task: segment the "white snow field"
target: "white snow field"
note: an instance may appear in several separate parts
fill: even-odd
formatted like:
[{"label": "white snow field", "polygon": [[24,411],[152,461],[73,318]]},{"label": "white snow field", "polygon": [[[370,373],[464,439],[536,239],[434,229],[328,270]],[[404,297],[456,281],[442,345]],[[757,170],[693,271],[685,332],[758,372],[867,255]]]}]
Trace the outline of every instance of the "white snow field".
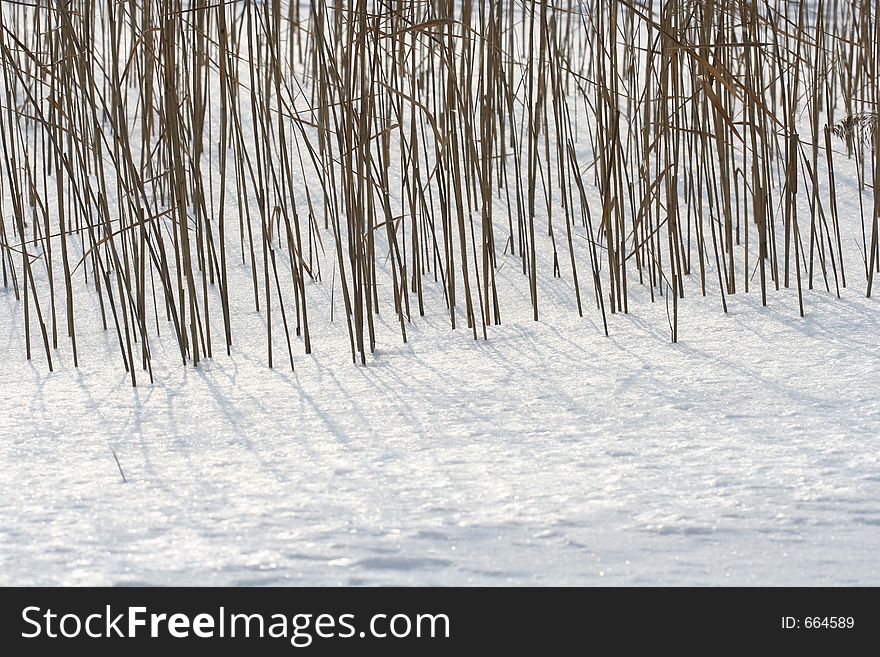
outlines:
[{"label": "white snow field", "polygon": [[[7,584],[419,584],[628,584],[878,584],[880,536],[880,403],[880,307],[853,288],[838,299],[821,290],[806,293],[807,318],[798,318],[796,292],[771,293],[768,308],[761,307],[759,294],[731,296],[728,316],[716,301],[693,295],[682,306],[680,343],[670,344],[664,304],[639,300],[640,313],[610,318],[610,338],[592,318],[577,318],[567,283],[553,279],[543,289],[545,321],[531,322],[526,279],[511,267],[504,287],[521,291],[519,312],[477,343],[466,330],[449,331],[447,317],[432,315],[414,325],[408,345],[395,344],[393,320],[383,347],[366,367],[352,365],[344,327],[337,322],[337,340],[317,342],[314,356],[296,358],[296,372],[267,369],[263,349],[250,344],[195,369],[180,365],[174,344],[156,343],[156,384],[131,388],[109,332],[85,347],[79,372],[63,359],[51,376],[38,358],[28,364],[21,352],[20,307],[7,290],[0,293],[0,582]],[[128,482],[124,484],[110,448],[118,457]]]}]

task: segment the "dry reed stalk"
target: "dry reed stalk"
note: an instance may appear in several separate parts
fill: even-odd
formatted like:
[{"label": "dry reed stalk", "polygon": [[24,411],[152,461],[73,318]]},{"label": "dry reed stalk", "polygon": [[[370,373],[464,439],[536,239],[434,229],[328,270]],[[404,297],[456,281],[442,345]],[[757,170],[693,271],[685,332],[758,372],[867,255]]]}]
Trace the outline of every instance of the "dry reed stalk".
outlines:
[{"label": "dry reed stalk", "polygon": [[[628,0],[378,2],[151,0],[141,3],[72,1],[60,4],[3,2],[0,16],[3,172],[0,193],[0,269],[23,309],[25,350],[29,359],[37,331],[50,369],[60,330],[67,333],[75,366],[84,358],[78,345],[92,293],[104,328],[113,330],[132,385],[140,368],[152,376],[151,339],[169,324],[184,363],[212,359],[218,334],[231,354],[236,334],[235,300],[247,290],[265,321],[266,362],[273,367],[281,339],[291,368],[297,347],[308,354],[329,328],[316,320],[309,285],[321,283],[325,256],[332,267],[330,303],[339,285],[352,360],[366,363],[381,337],[381,315],[388,310],[402,339],[441,294],[453,330],[463,323],[475,339],[489,337],[491,326],[512,315],[505,307],[504,262],[518,258],[535,321],[549,278],[570,279],[572,310],[584,315],[589,286],[606,333],[610,314],[629,313],[633,284],[667,304],[672,342],[679,340],[679,310],[692,277],[706,296],[716,281],[722,309],[758,277],[763,304],[778,290],[796,285],[801,316],[816,280],[838,295],[847,284],[837,180],[843,168],[854,166],[858,179],[867,295],[880,265],[878,237],[880,166],[877,102],[880,30],[871,1],[689,0],[646,5]],[[853,162],[834,161],[832,136],[842,140]]]}]

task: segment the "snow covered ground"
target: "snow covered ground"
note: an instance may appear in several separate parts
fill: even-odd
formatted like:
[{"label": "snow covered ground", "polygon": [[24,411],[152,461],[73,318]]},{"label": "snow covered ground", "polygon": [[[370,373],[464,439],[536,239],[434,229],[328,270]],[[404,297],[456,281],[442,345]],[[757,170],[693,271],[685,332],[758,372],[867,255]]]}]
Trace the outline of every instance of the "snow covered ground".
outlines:
[{"label": "snow covered ground", "polygon": [[[352,366],[343,324],[334,340],[317,340],[314,356],[297,356],[295,373],[266,367],[258,314],[238,311],[254,324],[253,341],[197,369],[180,365],[172,341],[154,344],[157,383],[132,389],[123,371],[111,332],[82,331],[83,367],[77,372],[64,357],[52,376],[38,357],[28,364],[21,353],[21,309],[7,289],[0,294],[0,584],[757,584],[880,584],[880,402],[880,307],[853,288],[839,300],[823,290],[806,293],[807,318],[798,317],[796,292],[773,293],[764,309],[757,294],[731,296],[729,315],[722,314],[718,300],[691,295],[681,307],[681,343],[670,345],[664,303],[647,304],[647,291],[634,287],[636,313],[610,318],[610,338],[603,335],[594,310],[578,319],[568,283],[548,278],[542,292],[545,321],[529,321],[527,281],[512,267],[504,269],[504,289],[513,290],[505,324],[490,331],[490,340],[475,342],[467,331],[450,332],[446,317],[432,313],[411,328],[409,345],[395,339],[392,313],[378,355],[367,367]],[[111,446],[128,480],[123,484]],[[309,294],[329,294],[317,284]]]},{"label": "snow covered ground", "polygon": [[[114,333],[100,331],[96,297],[77,289],[77,332],[82,367],[74,370],[62,320],[54,373],[49,375],[36,331],[33,361],[24,359],[23,309],[10,288],[0,287],[0,584],[407,585],[733,585],[880,585],[880,299],[865,299],[854,166],[840,153],[835,163],[849,286],[838,299],[820,283],[805,293],[806,318],[800,319],[795,289],[772,292],[763,308],[759,290],[728,297],[729,313],[723,314],[711,261],[708,266],[709,297],[700,297],[697,276],[690,277],[679,310],[679,343],[671,345],[665,302],[652,303],[630,267],[629,315],[610,316],[608,338],[585,284],[585,318],[578,317],[569,275],[553,279],[544,242],[538,279],[541,322],[532,322],[528,283],[514,257],[497,274],[504,325],[489,328],[489,339],[476,341],[465,327],[451,332],[438,286],[402,345],[393,309],[384,301],[378,351],[365,367],[352,365],[339,288],[333,295],[332,258],[323,264],[324,280],[307,287],[314,353],[306,357],[298,341],[291,373],[276,323],[276,370],[267,368],[264,318],[252,309],[249,273],[242,267],[232,290],[235,350],[226,357],[214,305],[215,360],[184,367],[169,325],[152,344],[155,384],[139,371],[139,388],[130,387]],[[577,242],[583,282],[588,278],[586,243]],[[800,194],[801,217],[809,217],[807,194]]]}]

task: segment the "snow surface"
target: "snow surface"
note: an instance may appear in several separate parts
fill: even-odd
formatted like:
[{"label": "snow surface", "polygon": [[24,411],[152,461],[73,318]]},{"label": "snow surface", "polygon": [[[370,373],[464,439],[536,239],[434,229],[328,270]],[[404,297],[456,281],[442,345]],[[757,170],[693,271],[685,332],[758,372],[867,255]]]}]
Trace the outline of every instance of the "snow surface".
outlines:
[{"label": "snow surface", "polygon": [[[314,356],[296,355],[296,372],[267,369],[261,316],[241,307],[239,321],[251,320],[254,331],[229,358],[223,355],[197,369],[181,366],[172,340],[154,342],[156,383],[133,389],[121,366],[113,332],[80,331],[83,365],[78,371],[63,357],[49,376],[38,352],[31,363],[22,354],[21,304],[0,287],[0,584],[564,584],[880,584],[880,459],[878,455],[880,359],[878,303],[852,287],[839,300],[825,291],[806,292],[807,318],[799,319],[794,290],[771,293],[766,309],[756,293],[729,297],[730,313],[724,316],[718,299],[691,294],[681,306],[680,343],[671,345],[664,302],[649,305],[645,288],[632,287],[631,304],[638,312],[610,317],[610,337],[605,337],[594,308],[581,320],[574,309],[569,282],[545,278],[542,291],[544,321],[529,321],[527,280],[513,267],[502,267],[506,320],[477,343],[466,330],[450,331],[447,317],[437,310],[410,326],[410,343],[401,344],[392,312],[386,312],[382,348],[366,367],[352,365],[343,323],[337,317],[335,338],[317,340]],[[309,291],[327,304],[326,282]],[[110,448],[115,451],[128,482],[124,484]]]}]

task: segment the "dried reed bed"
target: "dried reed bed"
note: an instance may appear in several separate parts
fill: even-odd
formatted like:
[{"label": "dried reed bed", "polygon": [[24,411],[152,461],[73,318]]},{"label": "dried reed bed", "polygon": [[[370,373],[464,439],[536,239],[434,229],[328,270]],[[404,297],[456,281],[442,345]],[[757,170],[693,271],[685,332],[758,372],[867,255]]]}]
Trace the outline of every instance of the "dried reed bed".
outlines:
[{"label": "dried reed bed", "polygon": [[[505,312],[496,277],[502,257],[516,259],[528,284],[533,319],[540,318],[542,277],[567,277],[578,313],[596,312],[608,332],[608,314],[629,312],[629,289],[638,284],[667,305],[673,342],[688,277],[726,306],[729,295],[793,288],[804,314],[804,290],[818,285],[838,295],[856,269],[870,296],[879,263],[878,234],[880,166],[877,113],[880,25],[874,0],[683,0],[431,1],[373,0],[289,2],[273,0],[3,1],[0,21],[3,175],[0,184],[0,264],[4,284],[21,300],[28,359],[41,346],[50,369],[60,340],[68,339],[75,365],[83,295],[97,296],[103,328],[114,333],[133,386],[142,370],[152,379],[150,340],[170,327],[184,362],[195,364],[233,346],[237,323],[229,301],[237,283],[229,272],[245,266],[253,307],[265,315],[267,365],[293,364],[296,350],[308,353],[327,327],[310,324],[309,286],[320,281],[341,297],[353,361],[363,362],[376,346],[379,309],[392,308],[402,339],[430,299],[441,299],[450,324],[483,339]],[[844,262],[835,175],[845,168],[858,174],[863,263]]]}]

